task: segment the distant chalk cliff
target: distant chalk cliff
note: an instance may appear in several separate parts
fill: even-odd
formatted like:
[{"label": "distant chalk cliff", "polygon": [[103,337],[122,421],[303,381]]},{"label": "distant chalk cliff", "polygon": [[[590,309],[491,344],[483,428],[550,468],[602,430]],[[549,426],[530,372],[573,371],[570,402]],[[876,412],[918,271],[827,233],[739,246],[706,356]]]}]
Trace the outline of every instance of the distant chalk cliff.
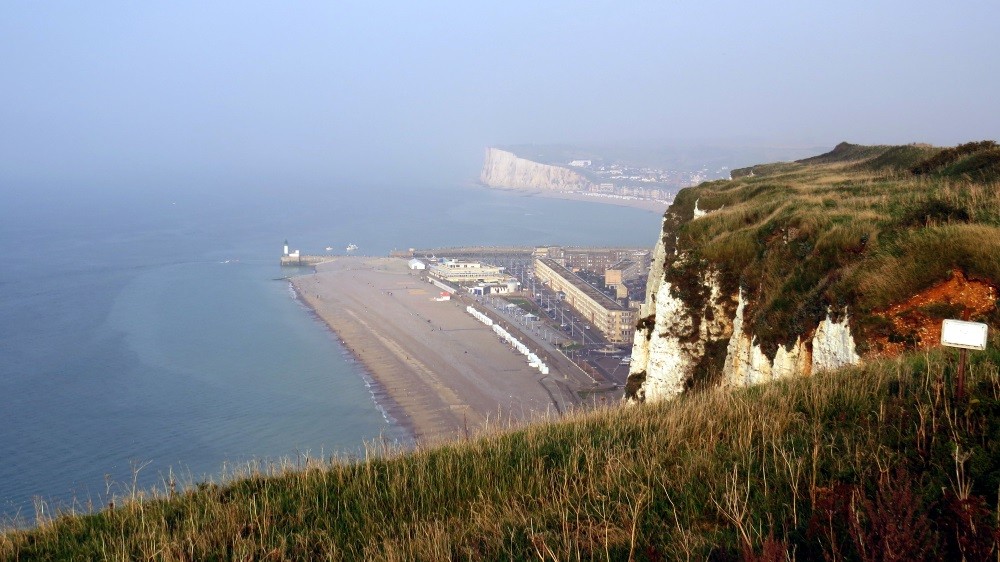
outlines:
[{"label": "distant chalk cliff", "polygon": [[592,187],[592,182],[574,170],[558,166],[543,164],[518,157],[513,153],[495,148],[487,148],[480,180],[487,187],[498,187],[524,189],[568,191],[585,191]]}]

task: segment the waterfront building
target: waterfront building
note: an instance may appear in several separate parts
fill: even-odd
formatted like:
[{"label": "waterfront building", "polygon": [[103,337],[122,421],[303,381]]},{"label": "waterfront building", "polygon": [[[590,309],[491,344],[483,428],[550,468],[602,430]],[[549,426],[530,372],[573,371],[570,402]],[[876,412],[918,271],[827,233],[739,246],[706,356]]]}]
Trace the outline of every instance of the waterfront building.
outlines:
[{"label": "waterfront building", "polygon": [[490,295],[507,294],[519,291],[520,283],[513,279],[511,279],[503,283],[480,283],[467,289],[470,294],[479,296]]},{"label": "waterfront building", "polygon": [[584,319],[603,334],[611,343],[627,343],[631,342],[635,327],[635,311],[627,306],[609,297],[585,281],[566,267],[549,258],[536,258],[534,264],[534,273],[537,279],[548,285],[551,290],[565,296],[564,301],[581,314]]},{"label": "waterfront building", "polygon": [[410,270],[426,270],[426,265],[421,260],[415,258],[408,260],[408,266]]},{"label": "waterfront building", "polygon": [[548,258],[574,271],[584,270],[603,275],[607,269],[623,259],[630,259],[640,264],[644,268],[648,267],[650,256],[650,251],[631,248],[571,248],[555,246],[537,248],[533,254],[536,257],[543,257]]},{"label": "waterfront building", "polygon": [[445,281],[460,283],[494,283],[505,282],[508,276],[504,272],[505,267],[488,265],[478,262],[449,259],[429,266],[429,273],[433,276]]}]

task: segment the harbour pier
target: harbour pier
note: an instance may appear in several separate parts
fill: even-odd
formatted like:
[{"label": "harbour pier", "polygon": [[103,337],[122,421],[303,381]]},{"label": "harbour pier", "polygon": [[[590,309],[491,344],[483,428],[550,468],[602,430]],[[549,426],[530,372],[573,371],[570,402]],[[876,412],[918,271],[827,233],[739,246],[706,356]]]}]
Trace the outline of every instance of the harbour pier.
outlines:
[{"label": "harbour pier", "polygon": [[297,266],[312,266],[332,260],[334,256],[326,255],[301,255],[297,253],[294,255],[283,255],[280,259],[280,265],[292,267]]},{"label": "harbour pier", "polygon": [[298,249],[294,250],[289,250],[289,245],[287,240],[284,241],[283,252],[280,258],[280,265],[293,267],[298,266],[315,266],[317,264],[333,260],[333,256],[329,255],[302,255]]}]

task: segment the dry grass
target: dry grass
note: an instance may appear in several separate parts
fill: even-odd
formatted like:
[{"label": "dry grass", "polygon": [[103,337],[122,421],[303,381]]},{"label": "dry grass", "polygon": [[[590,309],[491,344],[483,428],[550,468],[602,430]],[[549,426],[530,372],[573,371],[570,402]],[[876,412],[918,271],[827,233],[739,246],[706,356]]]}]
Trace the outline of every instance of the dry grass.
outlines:
[{"label": "dry grass", "polygon": [[[0,534],[0,560],[58,559],[173,560],[270,559],[420,560],[465,559],[745,559],[767,547],[803,559],[822,557],[834,547],[852,555],[850,523],[884,516],[874,512],[839,513],[826,508],[838,489],[875,502],[886,490],[911,489],[921,513],[931,518],[928,556],[948,556],[960,547],[944,530],[955,521],[930,506],[943,506],[954,497],[979,498],[994,518],[1000,470],[995,430],[1000,426],[1000,383],[995,362],[981,358],[970,371],[971,401],[955,402],[950,389],[951,357],[938,353],[878,363],[864,368],[729,392],[711,391],[689,394],[672,403],[611,409],[489,435],[432,449],[403,452],[373,447],[362,460],[313,461],[307,466],[247,466],[244,476],[225,486],[205,485],[172,495],[169,490],[120,502],[112,511],[40,521],[36,529]],[[832,530],[813,529],[828,517]],[[996,529],[977,520],[982,534]],[[888,478],[890,467],[905,471]]]},{"label": "dry grass", "polygon": [[854,276],[860,298],[859,304],[866,309],[872,310],[890,303],[900,302],[948,276],[949,272],[957,268],[974,277],[994,281],[1000,281],[1000,228],[991,225],[975,224],[929,226],[900,237],[893,245],[895,251],[882,253],[866,261],[868,266]]}]

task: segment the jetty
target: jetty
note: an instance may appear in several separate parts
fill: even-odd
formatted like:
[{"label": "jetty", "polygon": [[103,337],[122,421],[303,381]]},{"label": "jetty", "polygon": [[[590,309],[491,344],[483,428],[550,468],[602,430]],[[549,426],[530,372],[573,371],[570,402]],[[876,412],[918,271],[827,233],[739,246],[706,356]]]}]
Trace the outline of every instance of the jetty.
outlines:
[{"label": "jetty", "polygon": [[304,255],[296,254],[294,255],[283,255],[280,259],[280,265],[292,267],[297,266],[312,266],[332,260],[336,256],[324,255]]},{"label": "jetty", "polygon": [[280,258],[280,265],[292,267],[305,266],[314,266],[320,263],[330,261],[335,257],[331,255],[307,255],[301,254],[299,250],[290,250],[289,245],[287,240],[284,241],[283,252]]}]

